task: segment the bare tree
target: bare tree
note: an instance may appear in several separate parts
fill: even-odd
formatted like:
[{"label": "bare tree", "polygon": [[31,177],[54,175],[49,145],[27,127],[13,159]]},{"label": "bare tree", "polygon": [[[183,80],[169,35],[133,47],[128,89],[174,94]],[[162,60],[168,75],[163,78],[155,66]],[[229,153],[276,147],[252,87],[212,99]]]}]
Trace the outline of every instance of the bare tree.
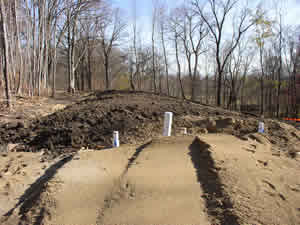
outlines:
[{"label": "bare tree", "polygon": [[282,82],[281,84],[282,74],[282,38],[282,17],[280,13],[280,17],[279,34],[279,44],[278,48],[279,60],[278,77],[277,97],[277,102],[276,113],[277,115],[275,116],[279,117],[280,111],[280,102],[281,88]]},{"label": "bare tree", "polygon": [[185,99],[185,95],[182,81],[181,76],[181,65],[179,57],[180,45],[179,43],[181,35],[182,35],[180,27],[180,23],[181,23],[179,15],[180,11],[181,10],[177,8],[173,10],[170,16],[168,25],[168,29],[171,37],[170,38],[173,42],[174,44],[176,60],[177,68],[177,78],[180,86],[181,96],[181,97]]},{"label": "bare tree", "polygon": [[250,67],[250,65],[254,55],[252,51],[248,48],[247,47],[248,43],[246,42],[247,43],[240,42],[234,54],[231,55],[228,62],[227,67],[228,74],[227,79],[229,91],[229,98],[227,104],[227,108],[229,108],[233,110],[237,110],[237,102],[239,95],[247,74],[248,74]]},{"label": "bare tree", "polygon": [[140,70],[141,66],[140,61],[140,57],[138,46],[138,42],[137,37],[138,39],[137,24],[137,17],[136,0],[133,0],[132,3],[132,7],[133,19],[132,28],[133,36],[132,45],[129,50],[129,60],[128,58],[129,64],[129,76],[130,86],[132,90],[136,90],[136,86],[135,82],[137,78],[138,84],[138,89],[142,89],[141,88],[140,80],[141,82],[140,74]]},{"label": "bare tree", "polygon": [[169,80],[169,65],[167,55],[165,39],[166,27],[166,13],[167,9],[165,5],[162,5],[159,10],[159,23],[161,43],[162,44],[164,61],[165,67],[166,78],[167,88],[167,94],[170,95]]},{"label": "bare tree", "polygon": [[297,93],[296,80],[297,70],[299,70],[300,62],[300,36],[298,31],[297,33],[297,28],[293,27],[289,27],[286,31],[285,34],[286,38],[285,39],[286,41],[285,48],[283,48],[284,62],[286,70],[287,68],[288,76],[288,83],[287,94],[288,98],[287,103],[287,113],[288,115],[297,116],[298,111],[297,102]]},{"label": "bare tree", "polygon": [[107,17],[105,21],[99,21],[98,25],[99,27],[99,35],[101,39],[101,44],[103,55],[105,71],[106,89],[110,89],[110,58],[113,47],[117,45],[118,43],[122,38],[123,37],[126,26],[127,25],[122,18],[121,12],[120,9],[116,8],[115,9],[111,9],[110,16]]},{"label": "bare tree", "polygon": [[265,69],[265,65],[264,60],[265,56],[266,40],[271,37],[273,36],[272,26],[272,22],[267,18],[261,7],[258,7],[256,11],[256,17],[255,21],[256,29],[255,40],[257,45],[259,49],[259,59],[261,72],[260,77],[260,95],[261,93],[260,102],[260,112],[262,115],[264,114],[265,96],[264,97],[265,91],[265,76],[266,78]]},{"label": "bare tree", "polygon": [[[190,77],[191,99],[194,100],[196,99],[195,92],[196,84],[197,84],[196,80],[198,72],[198,68],[199,60],[200,55],[207,51],[203,47],[203,40],[208,36],[208,30],[206,25],[202,19],[195,21],[197,15],[190,9],[185,6],[182,8],[183,12],[183,17],[182,32],[181,37],[183,44],[187,60],[189,79]],[[194,62],[191,60],[194,59]]]},{"label": "bare tree", "polygon": [[222,78],[225,67],[228,60],[230,56],[238,45],[239,42],[244,33],[248,31],[250,27],[254,25],[254,20],[250,21],[250,14],[248,9],[246,8],[240,10],[240,15],[234,18],[237,22],[232,36],[230,48],[226,50],[226,54],[223,58],[221,50],[222,50],[224,34],[224,25],[230,13],[238,4],[239,0],[208,0],[208,15],[206,12],[205,7],[200,3],[203,1],[197,0],[193,0],[192,2],[195,11],[206,24],[207,25],[212,36],[214,41],[216,50],[215,55],[217,66],[217,105],[220,106],[221,104],[221,98]]},{"label": "bare tree", "polygon": [[66,13],[68,26],[67,24],[67,34],[68,54],[68,80],[69,86],[68,90],[71,94],[75,92],[75,66],[74,68],[75,62],[74,64],[75,58],[75,47],[76,41],[75,37],[77,30],[77,21],[78,15],[80,11],[81,5],[73,5],[73,0],[68,0],[68,7]]},{"label": "bare tree", "polygon": [[7,21],[6,8],[4,2],[4,0],[0,0],[0,9],[1,17],[0,24],[2,36],[2,44],[4,63],[3,70],[5,85],[5,90],[7,102],[7,107],[10,108],[11,106],[10,99],[9,80],[8,78],[9,74],[9,70],[8,51],[8,41],[7,26],[6,28]]},{"label": "bare tree", "polygon": [[14,31],[15,41],[17,50],[16,53],[18,63],[17,63],[19,66],[18,77],[18,81],[17,88],[16,92],[19,94],[21,93],[22,83],[23,80],[22,77],[24,73],[24,66],[22,54],[21,50],[20,33],[19,28],[19,24],[17,19],[18,15],[17,4],[18,6],[19,1],[15,0],[14,0],[12,4],[13,17]]},{"label": "bare tree", "polygon": [[152,64],[153,82],[153,87],[155,93],[157,91],[156,82],[156,74],[155,57],[155,39],[156,25],[157,21],[156,20],[158,12],[158,2],[157,0],[153,0],[152,3],[153,3],[152,20],[152,32],[151,36],[152,50]]},{"label": "bare tree", "polygon": [[[53,31],[55,34],[53,47],[54,49],[53,57],[51,62],[54,63],[52,70],[52,78],[54,83],[55,81],[55,75],[57,60],[57,48],[61,46],[68,51],[66,51],[67,58],[68,84],[68,92],[75,92],[75,74],[79,64],[84,57],[87,50],[87,47],[78,55],[76,50],[78,42],[80,30],[79,18],[86,13],[89,13],[91,8],[98,8],[97,6],[101,5],[102,0],[88,0],[84,1],[82,0],[78,1],[72,0],[65,1],[61,0],[57,0],[52,2],[57,4],[52,6],[52,10],[50,14],[50,18],[52,19],[52,24],[54,24],[52,27]],[[52,95],[54,95],[54,89],[55,83],[52,84]],[[79,57],[76,58],[77,54]]]}]

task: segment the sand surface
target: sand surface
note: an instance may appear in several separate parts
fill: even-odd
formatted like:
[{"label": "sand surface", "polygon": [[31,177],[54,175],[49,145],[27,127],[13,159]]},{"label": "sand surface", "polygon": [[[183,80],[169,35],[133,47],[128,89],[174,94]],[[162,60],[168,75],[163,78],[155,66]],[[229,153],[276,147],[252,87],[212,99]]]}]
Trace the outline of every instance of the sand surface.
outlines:
[{"label": "sand surface", "polygon": [[[123,178],[122,183],[121,191],[117,190],[110,199],[104,210],[104,215],[100,217],[98,224],[143,224],[147,225],[154,224],[210,224],[205,212],[206,210],[204,201],[202,197],[203,192],[201,186],[197,180],[197,175],[189,153],[189,147],[194,137],[186,137],[177,142],[175,138],[156,139],[150,144],[139,154],[137,159],[129,168]],[[176,141],[176,145],[172,144]]]},{"label": "sand surface", "polygon": [[75,224],[79,225],[92,224],[96,223],[97,216],[104,202],[106,196],[114,186],[119,179],[128,161],[127,151],[133,151],[135,148],[122,148],[122,152],[114,149],[102,151],[81,152],[69,163],[64,166],[57,174],[53,180],[63,181],[54,198],[56,205],[55,209],[51,212],[52,217],[49,223],[56,224]]},{"label": "sand surface", "polygon": [[241,220],[240,224],[272,224],[277,225],[288,224],[293,225],[300,224],[300,178],[299,174],[300,168],[300,161],[272,154],[271,149],[271,144],[263,135],[255,134],[247,141],[240,140],[232,136],[231,135],[206,135],[199,138],[209,144],[211,156],[214,160],[216,169],[218,167],[218,175],[226,191],[230,196],[234,207],[234,211]]},{"label": "sand surface", "polygon": [[[230,135],[220,134],[208,134],[197,137],[189,136],[162,138],[157,138],[140,146],[124,146],[120,148],[97,151],[80,151],[72,157],[54,163],[53,168],[42,170],[41,177],[34,177],[39,171],[42,164],[37,160],[40,156],[36,153],[17,155],[9,155],[1,159],[3,164],[12,166],[9,159],[20,160],[27,155],[27,162],[31,161],[36,163],[28,163],[26,169],[31,176],[29,177],[16,175],[15,187],[25,182],[35,187],[31,194],[25,187],[17,192],[7,188],[6,199],[16,199],[24,194],[27,198],[16,207],[14,207],[15,202],[4,199],[5,195],[2,188],[0,194],[1,214],[13,207],[13,212],[8,215],[2,217],[2,224],[27,224],[76,224],[80,225],[91,224],[121,224],[125,225],[144,224],[220,224],[225,225],[249,224],[278,225],[282,224],[293,225],[300,224],[300,177],[296,175],[300,172],[300,164],[299,160],[277,155],[272,150],[272,144],[262,135],[256,133],[249,136],[247,140],[242,140]],[[12,183],[14,179],[6,177],[7,181]]]}]

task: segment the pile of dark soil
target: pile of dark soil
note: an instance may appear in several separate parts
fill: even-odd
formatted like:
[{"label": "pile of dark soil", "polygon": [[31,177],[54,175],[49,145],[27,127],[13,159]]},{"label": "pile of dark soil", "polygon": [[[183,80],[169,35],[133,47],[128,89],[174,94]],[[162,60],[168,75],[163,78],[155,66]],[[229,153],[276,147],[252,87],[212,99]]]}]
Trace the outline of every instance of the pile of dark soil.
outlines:
[{"label": "pile of dark soil", "polygon": [[[5,143],[21,143],[23,147],[22,151],[38,151],[42,149],[55,155],[59,155],[69,151],[76,151],[82,147],[86,148],[99,149],[110,147],[112,142],[112,135],[113,131],[120,131],[120,144],[140,143],[145,141],[154,136],[160,135],[162,132],[164,112],[170,111],[174,113],[173,135],[179,132],[181,127],[187,127],[193,132],[200,132],[194,127],[201,127],[207,119],[216,121],[216,123],[209,124],[209,128],[216,125],[216,129],[210,129],[209,132],[224,132],[233,134],[237,136],[241,136],[249,133],[256,132],[258,122],[254,117],[209,106],[203,105],[165,96],[161,96],[150,93],[141,92],[119,91],[107,91],[105,92],[96,92],[90,95],[83,100],[67,107],[50,115],[36,120],[29,124],[18,122],[3,125],[0,129],[0,144]],[[198,118],[198,120],[192,120],[185,118],[188,116]],[[241,123],[236,123],[237,119]]]}]

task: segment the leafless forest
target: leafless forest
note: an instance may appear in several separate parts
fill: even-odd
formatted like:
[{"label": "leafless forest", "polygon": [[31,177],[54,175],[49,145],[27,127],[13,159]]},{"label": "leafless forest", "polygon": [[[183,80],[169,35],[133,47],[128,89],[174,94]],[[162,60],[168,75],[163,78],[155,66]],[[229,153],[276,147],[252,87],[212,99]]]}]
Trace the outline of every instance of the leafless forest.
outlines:
[{"label": "leafless forest", "polygon": [[13,107],[14,96],[55,96],[55,91],[64,89],[69,92],[115,89],[125,89],[149,91],[192,100],[207,104],[215,105],[234,110],[254,111],[263,115],[272,117],[295,116],[299,115],[300,95],[300,72],[299,68],[300,50],[300,28],[295,24],[288,24],[285,19],[287,12],[281,1],[273,1],[270,9],[261,4],[247,4],[242,0],[191,0],[181,5],[171,6],[160,0],[153,1],[151,11],[152,15],[150,32],[143,32],[144,25],[138,22],[136,2],[132,0],[132,8],[128,13],[120,9],[110,0],[0,0],[0,70],[1,77],[0,86],[2,96],[1,101],[8,107]]}]

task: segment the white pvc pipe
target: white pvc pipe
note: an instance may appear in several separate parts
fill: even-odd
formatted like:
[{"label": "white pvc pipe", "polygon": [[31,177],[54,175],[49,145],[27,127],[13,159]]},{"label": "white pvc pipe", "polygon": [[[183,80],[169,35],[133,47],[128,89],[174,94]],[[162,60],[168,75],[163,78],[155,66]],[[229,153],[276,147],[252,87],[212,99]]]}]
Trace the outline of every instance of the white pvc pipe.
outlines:
[{"label": "white pvc pipe", "polygon": [[263,122],[259,122],[258,131],[260,133],[264,133],[264,123]]},{"label": "white pvc pipe", "polygon": [[173,113],[171,112],[165,112],[164,119],[164,125],[163,132],[163,136],[171,136],[172,122],[173,117]]},{"label": "white pvc pipe", "polygon": [[119,132],[118,131],[114,131],[113,134],[113,147],[117,148],[118,147],[120,146],[119,139]]}]

